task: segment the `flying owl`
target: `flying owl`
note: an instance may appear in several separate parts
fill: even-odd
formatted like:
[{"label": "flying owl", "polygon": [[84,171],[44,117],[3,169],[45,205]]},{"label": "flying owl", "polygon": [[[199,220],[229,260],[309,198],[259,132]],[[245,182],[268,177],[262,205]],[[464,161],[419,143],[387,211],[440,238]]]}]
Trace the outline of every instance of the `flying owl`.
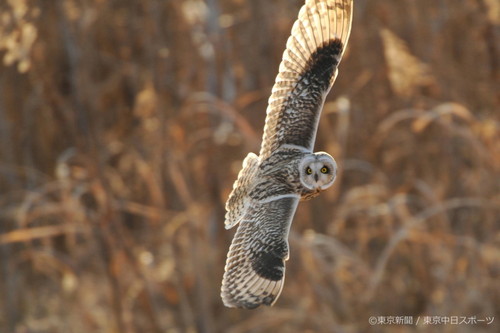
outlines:
[{"label": "flying owl", "polygon": [[288,233],[299,201],[310,199],[331,186],[334,182],[337,170],[336,161],[326,152],[312,153],[319,120],[325,98],[331,88],[338,73],[337,69],[348,41],[351,27],[353,0],[306,0],[292,29],[268,104],[263,139],[259,156],[249,152],[226,204],[225,229],[239,225],[229,250],[222,283],[221,296],[225,306],[252,309],[262,304],[273,305],[284,287],[285,263],[289,256]]}]

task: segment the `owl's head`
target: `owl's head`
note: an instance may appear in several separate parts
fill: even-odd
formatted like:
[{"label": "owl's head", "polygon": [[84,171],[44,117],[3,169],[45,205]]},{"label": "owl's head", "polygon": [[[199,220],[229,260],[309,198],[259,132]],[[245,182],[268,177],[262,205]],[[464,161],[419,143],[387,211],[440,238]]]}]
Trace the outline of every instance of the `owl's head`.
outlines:
[{"label": "owl's head", "polygon": [[337,169],[337,165],[332,156],[324,152],[317,152],[317,153],[306,155],[301,162],[299,167],[301,183],[307,188],[311,190],[325,190],[333,184],[336,177]]}]

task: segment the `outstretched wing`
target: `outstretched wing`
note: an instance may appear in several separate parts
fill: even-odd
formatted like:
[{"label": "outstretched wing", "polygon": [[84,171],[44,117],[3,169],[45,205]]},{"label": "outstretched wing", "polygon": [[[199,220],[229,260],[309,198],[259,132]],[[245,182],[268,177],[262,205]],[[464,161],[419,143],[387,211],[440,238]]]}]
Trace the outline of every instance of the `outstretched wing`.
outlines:
[{"label": "outstretched wing", "polygon": [[288,259],[288,235],[293,216],[300,198],[298,195],[290,196],[263,203],[257,203],[253,206],[249,207],[239,225],[229,250],[221,290],[221,296],[225,306],[252,309],[262,304],[272,305],[280,294],[284,283],[285,267],[284,261]]},{"label": "outstretched wing", "polygon": [[352,18],[352,0],[307,0],[305,4],[301,9],[297,20],[294,24],[283,55],[278,74],[269,99],[266,122],[260,154],[262,161],[279,147],[286,144],[300,146],[312,152],[314,144],[320,114],[326,96],[334,82],[337,72],[337,67],[340,61],[349,37]]}]

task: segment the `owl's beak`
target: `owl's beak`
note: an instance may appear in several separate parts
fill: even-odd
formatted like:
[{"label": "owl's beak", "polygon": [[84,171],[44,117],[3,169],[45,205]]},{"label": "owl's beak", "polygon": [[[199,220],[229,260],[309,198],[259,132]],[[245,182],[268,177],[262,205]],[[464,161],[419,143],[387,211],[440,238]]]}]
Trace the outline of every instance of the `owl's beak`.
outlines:
[{"label": "owl's beak", "polygon": [[315,173],[314,178],[317,183],[318,180],[318,175],[319,174]]}]

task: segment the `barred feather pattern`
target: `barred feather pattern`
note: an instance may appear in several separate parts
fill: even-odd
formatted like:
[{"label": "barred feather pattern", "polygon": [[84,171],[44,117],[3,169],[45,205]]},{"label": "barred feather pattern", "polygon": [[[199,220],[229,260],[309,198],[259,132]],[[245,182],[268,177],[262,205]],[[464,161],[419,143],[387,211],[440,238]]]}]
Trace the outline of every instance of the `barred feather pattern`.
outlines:
[{"label": "barred feather pattern", "polygon": [[283,287],[285,271],[284,261],[288,259],[288,235],[292,218],[299,200],[299,194],[291,197],[286,197],[268,202],[256,204],[249,208],[248,215],[251,219],[243,218],[234,237],[229,250],[221,292],[222,300],[226,306],[253,309],[262,304],[267,305],[272,305],[280,294]]},{"label": "barred feather pattern", "polygon": [[255,202],[268,201],[273,198],[290,194],[295,194],[304,195],[310,191],[305,190],[300,180],[298,165],[305,156],[312,153],[305,152],[292,148],[282,147],[260,164],[258,174],[248,193],[248,197]]},{"label": "barred feather pattern", "polygon": [[221,296],[225,306],[252,309],[262,305],[272,305],[278,298],[283,287],[285,274],[285,261],[289,258],[288,234],[299,201],[311,198],[334,183],[336,172],[336,163],[331,156],[323,152],[312,153],[319,119],[325,98],[337,76],[337,69],[349,36],[352,18],[352,0],[306,0],[292,29],[269,102],[260,155],[250,153],[245,160],[226,205],[227,211],[225,225],[227,229],[239,224],[229,250],[222,283]]},{"label": "barred feather pattern", "polygon": [[[299,165],[304,158],[313,154],[296,148],[284,146],[256,166],[257,157],[250,155],[245,159],[243,169],[238,178],[236,186],[228,201],[226,219],[226,227],[234,225],[232,221],[228,223],[227,218],[233,216],[239,216],[233,210],[241,211],[241,207],[246,207],[242,216],[238,218],[239,226],[231,244],[227,259],[221,292],[222,299],[226,306],[233,307],[254,308],[261,304],[272,305],[281,292],[284,280],[285,262],[288,258],[288,234],[298,201],[304,198],[308,199],[316,195],[318,191],[306,189],[300,181]],[[247,178],[249,174],[254,176]]]},{"label": "barred feather pattern", "polygon": [[229,229],[238,224],[247,213],[248,207],[257,203],[265,201],[269,201],[278,197],[298,194],[303,198],[313,198],[318,192],[305,189],[301,183],[298,165],[302,158],[311,153],[284,146],[276,151],[264,161],[260,162],[259,158],[254,153],[249,153],[243,162],[243,166],[233,186],[233,190],[229,196],[226,206],[225,227]]},{"label": "barred feather pattern", "polygon": [[259,165],[259,158],[253,153],[249,153],[243,162],[242,170],[240,171],[237,179],[234,183],[233,188],[226,203],[225,228],[230,229],[241,220],[250,204],[250,199],[247,195],[250,186],[257,173]]},{"label": "barred feather pattern", "polygon": [[279,70],[268,104],[266,121],[261,150],[259,156],[263,160],[283,144],[292,144],[300,146],[312,151],[315,139],[319,119],[324,100],[333,84],[337,74],[337,68],[342,56],[349,37],[352,18],[352,0],[307,0],[305,4],[301,9],[297,20],[293,25],[291,35],[288,39]]}]

